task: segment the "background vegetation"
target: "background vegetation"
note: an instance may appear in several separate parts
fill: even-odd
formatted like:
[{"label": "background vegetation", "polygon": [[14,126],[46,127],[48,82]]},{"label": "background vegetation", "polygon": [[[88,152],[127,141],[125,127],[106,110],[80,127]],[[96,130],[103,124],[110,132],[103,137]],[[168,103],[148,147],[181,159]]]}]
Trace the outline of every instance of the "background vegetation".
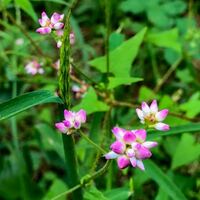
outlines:
[{"label": "background vegetation", "polygon": [[[171,111],[166,121],[172,127],[170,132],[164,133],[151,131],[148,136],[159,142],[159,146],[153,150],[153,155],[150,161],[145,162],[146,172],[130,167],[122,171],[118,169],[114,160],[106,173],[83,187],[84,199],[91,200],[124,200],[128,199],[145,200],[154,199],[159,200],[182,199],[200,200],[200,166],[199,162],[200,150],[199,138],[200,126],[200,37],[199,20],[200,2],[192,0],[114,0],[107,1],[97,0],[80,0],[73,10],[70,21],[72,30],[75,34],[76,42],[71,48],[72,69],[71,78],[71,88],[75,86],[81,88],[80,92],[72,92],[71,103],[74,110],[85,109],[89,115],[88,122],[83,129],[85,133],[89,134],[90,138],[108,151],[113,138],[111,128],[117,124],[122,127],[131,129],[142,128],[134,110],[143,101],[158,100],[160,109],[167,108]],[[37,21],[44,9],[50,17],[53,12],[66,13],[70,2],[59,0],[48,0],[44,1],[34,0],[1,0],[0,5],[0,96],[0,126],[0,198],[5,200],[18,199],[49,199],[69,189],[69,172],[64,171],[66,166],[61,137],[54,127],[54,123],[59,121],[59,111],[57,103],[62,103],[54,94],[58,89],[58,75],[54,64],[59,58],[59,52],[54,41],[50,35],[42,36],[34,31],[40,26]],[[79,177],[82,177],[99,169],[105,164],[105,158],[76,133],[75,138]],[[25,72],[25,65],[33,60],[37,60],[43,67],[46,73],[33,76]],[[109,50],[109,70],[110,76],[107,80],[106,56],[104,56]],[[46,90],[31,93],[9,102],[7,100],[34,90]],[[39,104],[52,102],[51,104],[39,105]],[[58,199],[67,199],[64,195]]]}]

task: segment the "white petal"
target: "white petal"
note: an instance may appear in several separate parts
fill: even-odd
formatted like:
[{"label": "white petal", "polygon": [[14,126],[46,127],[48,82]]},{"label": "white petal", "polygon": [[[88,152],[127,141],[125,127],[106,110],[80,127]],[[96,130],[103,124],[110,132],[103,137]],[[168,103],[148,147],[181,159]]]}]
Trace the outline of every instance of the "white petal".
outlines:
[{"label": "white petal", "polygon": [[137,108],[136,111],[137,114],[140,120],[143,120],[144,118],[144,116],[142,110],[141,110]]},{"label": "white petal", "polygon": [[144,114],[146,115],[150,113],[150,109],[146,102],[142,102],[142,103],[141,107]]},{"label": "white petal", "polygon": [[118,154],[114,153],[116,152],[111,151],[103,156],[107,159],[114,159],[118,157]]},{"label": "white petal", "polygon": [[143,160],[137,160],[137,167],[144,171],[145,169],[144,165],[142,161]]},{"label": "white petal", "polygon": [[153,100],[150,106],[150,109],[152,113],[154,113],[158,112],[158,110],[157,101],[155,100]]},{"label": "white petal", "polygon": [[150,141],[146,141],[148,142],[145,142],[141,145],[149,149],[150,148],[152,148],[158,145],[158,143],[156,142]]}]

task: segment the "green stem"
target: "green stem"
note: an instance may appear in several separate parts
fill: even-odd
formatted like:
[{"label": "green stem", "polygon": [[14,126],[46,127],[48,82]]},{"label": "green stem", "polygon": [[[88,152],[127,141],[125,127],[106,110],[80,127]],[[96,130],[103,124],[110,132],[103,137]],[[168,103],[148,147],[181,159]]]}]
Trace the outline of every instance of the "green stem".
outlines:
[{"label": "green stem", "polygon": [[110,0],[105,0],[105,15],[106,23],[105,21],[106,25],[106,31],[105,46],[106,59],[107,79],[109,75],[109,63],[110,65],[109,61],[110,63],[109,58],[109,43],[110,27]]},{"label": "green stem", "polygon": [[75,69],[75,71],[81,75],[90,82],[94,85],[98,85],[98,83],[89,77],[85,74],[75,65],[71,62],[70,64],[72,65],[73,69]]},{"label": "green stem", "polygon": [[179,57],[169,69],[158,83],[155,88],[154,91],[157,92],[160,90],[163,85],[168,79],[170,76],[175,70],[179,65],[181,62],[183,58],[181,57]]},{"label": "green stem", "polygon": [[[64,108],[68,109],[69,111],[70,107],[70,56],[71,50],[69,34],[70,36],[70,22],[71,10],[75,4],[76,0],[72,2],[72,6],[68,9],[68,12],[66,18],[64,32],[61,49],[60,52],[60,61],[59,82],[59,87],[60,95],[64,103]],[[81,200],[83,199],[82,192],[81,188],[76,186],[77,185],[79,184],[79,180],[77,168],[77,161],[76,157],[74,141],[73,140],[73,136],[68,136],[64,134],[63,133],[62,137],[64,149],[66,164],[66,168],[69,186],[73,188],[75,185],[77,192],[72,194],[72,199],[75,200]],[[62,113],[62,118],[63,116],[63,106],[60,110]],[[70,191],[73,192],[74,190]]]},{"label": "green stem", "polygon": [[88,137],[80,130],[81,131],[79,131],[82,137],[92,145],[93,145],[96,149],[104,154],[106,153],[106,151],[98,145],[95,143]]},{"label": "green stem", "polygon": [[83,183],[79,184],[78,184],[72,188],[62,193],[51,199],[52,200],[56,200],[61,197],[69,194],[77,190],[86,185],[86,183],[87,183],[92,180],[100,176],[104,173],[105,173],[109,166],[111,162],[109,159],[104,166],[99,170],[98,171],[91,175],[87,175],[84,177],[83,177],[81,182]]}]

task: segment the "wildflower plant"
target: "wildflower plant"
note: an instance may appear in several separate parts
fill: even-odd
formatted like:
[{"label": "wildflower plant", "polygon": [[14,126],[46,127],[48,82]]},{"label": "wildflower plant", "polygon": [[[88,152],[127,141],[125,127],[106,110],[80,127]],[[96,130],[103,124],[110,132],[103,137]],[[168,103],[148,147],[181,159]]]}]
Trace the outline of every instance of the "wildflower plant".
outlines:
[{"label": "wildflower plant", "polygon": [[[101,183],[106,190],[117,196],[129,185],[127,199],[135,195],[133,179],[137,179],[141,172],[146,180],[146,175],[161,185],[161,189],[173,199],[185,200],[184,196],[172,179],[154,162],[157,157],[162,141],[156,138],[161,136],[185,132],[185,130],[192,131],[200,130],[199,126],[189,127],[174,128],[169,124],[164,122],[168,115],[173,115],[167,108],[160,110],[157,103],[161,98],[155,94],[155,99],[149,104],[144,101],[138,105],[142,95],[138,99],[133,92],[131,84],[144,80],[141,77],[131,77],[132,64],[140,48],[143,41],[147,42],[154,38],[145,27],[128,40],[119,42],[121,27],[111,36],[111,5],[110,1],[105,1],[105,16],[106,32],[104,36],[105,55],[91,60],[88,65],[87,60],[90,56],[83,53],[84,61],[80,60],[83,47],[91,54],[89,45],[83,44],[74,56],[71,52],[71,48],[75,51],[79,48],[74,48],[75,40],[75,35],[70,25],[72,12],[78,1],[72,0],[71,4],[66,3],[68,7],[66,14],[57,11],[48,16],[43,10],[41,17],[38,21],[37,36],[49,35],[56,40],[55,50],[61,55],[59,59],[45,53],[43,48],[25,32],[38,55],[38,59],[31,59],[25,66],[26,73],[32,75],[41,74],[42,80],[54,85],[53,90],[59,91],[54,93],[44,90],[35,91],[22,95],[0,105],[0,120],[13,117],[11,121],[14,141],[13,150],[16,154],[16,161],[24,167],[19,173],[20,186],[23,190],[19,199],[29,199],[26,193],[26,185],[23,181],[30,171],[25,172],[24,163],[29,162],[25,160],[20,151],[27,148],[20,148],[16,128],[16,120],[13,116],[27,109],[42,103],[56,103],[60,106],[54,107],[52,120],[44,119],[49,122],[47,130],[39,124],[35,127],[43,138],[41,143],[42,153],[41,165],[44,169],[61,171],[58,175],[63,174],[61,182],[52,183],[59,178],[49,176],[52,182],[49,192],[43,199],[49,199],[49,194],[58,194],[50,199],[54,200],[62,198],[70,194],[70,199],[74,200],[93,199],[108,199],[105,192],[101,192],[96,189],[95,179],[100,178]],[[54,70],[50,79],[44,69],[42,63],[38,62],[42,56],[45,61],[45,66],[49,64]],[[12,96],[16,97],[18,77],[12,77]],[[119,176],[119,187],[117,190],[110,190]],[[40,175],[40,164],[37,160],[33,167]],[[58,164],[51,168],[47,165],[56,157],[55,162],[59,160]],[[30,88],[35,88],[40,76],[32,77],[35,81]],[[73,22],[74,28],[77,32],[83,30],[77,24]],[[62,192],[60,185],[66,187],[65,179],[68,185],[68,191]],[[40,149],[34,147],[35,143],[31,143],[31,148],[38,153]],[[46,179],[43,183],[36,175],[41,185],[46,185]],[[20,30],[24,30],[20,23],[16,22]],[[117,87],[128,87],[118,92]],[[16,41],[17,46],[27,42]],[[158,85],[152,95],[163,85]],[[126,96],[131,96],[131,99],[126,101]],[[119,9],[128,9],[125,5]],[[94,67],[89,76],[90,67]],[[34,163],[37,157],[34,151]],[[57,154],[51,153],[53,148]],[[164,153],[160,159],[166,158]],[[56,192],[51,191],[55,186]],[[39,197],[43,196],[43,189]],[[112,40],[114,45],[109,45]],[[123,5],[130,1],[125,1]],[[88,188],[92,189],[88,193]],[[4,16],[6,18],[9,13]]]}]

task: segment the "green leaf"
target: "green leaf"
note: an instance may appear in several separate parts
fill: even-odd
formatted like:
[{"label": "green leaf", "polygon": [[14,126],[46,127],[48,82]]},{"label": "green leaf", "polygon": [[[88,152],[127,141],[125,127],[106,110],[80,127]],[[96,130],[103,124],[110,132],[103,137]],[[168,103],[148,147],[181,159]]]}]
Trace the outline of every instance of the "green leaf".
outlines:
[{"label": "green leaf", "polygon": [[153,131],[149,131],[147,138],[151,140],[152,139],[154,139],[161,136],[173,135],[178,134],[192,132],[196,132],[200,131],[200,123],[190,123],[192,124],[188,124],[175,127],[171,127],[170,130],[165,132],[166,131],[159,131],[155,130]]},{"label": "green leaf", "polygon": [[61,99],[50,92],[45,90],[39,90],[41,91],[37,91],[31,92],[24,94],[12,99],[0,104],[0,120],[2,120],[13,116],[18,114],[19,113],[37,105],[47,103],[62,103]]},{"label": "green leaf", "polygon": [[111,51],[115,49],[123,43],[125,38],[125,35],[124,35],[120,33],[114,32],[110,35],[109,40],[109,50]]},{"label": "green leaf", "polygon": [[36,128],[40,134],[41,138],[42,144],[45,150],[53,150],[57,152],[60,157],[64,160],[64,153],[63,149],[62,142],[61,134],[57,134],[56,131],[46,124],[38,124],[37,123]]},{"label": "green leaf", "polygon": [[77,111],[81,109],[82,109],[86,110],[87,114],[90,114],[96,112],[104,112],[108,110],[109,108],[110,107],[106,104],[102,102],[97,99],[97,96],[93,88],[91,86],[88,90],[88,91],[83,98],[81,102],[81,103],[74,107],[73,106],[73,110]]},{"label": "green leaf", "polygon": [[123,2],[120,5],[120,9],[125,12],[132,12],[133,14],[137,14],[143,12],[145,9],[145,3],[144,1],[132,0],[127,0]]},{"label": "green leaf", "polygon": [[151,22],[156,26],[160,28],[168,28],[172,26],[174,22],[173,18],[170,18],[167,14],[162,11],[164,10],[162,10],[160,5],[156,5],[151,7],[147,10],[147,16],[149,21]]},{"label": "green leaf", "polygon": [[129,189],[130,188],[124,187],[120,188],[116,188],[111,190],[109,190],[105,192],[104,193],[105,197],[106,197],[110,200],[126,200],[130,197],[131,193]]},{"label": "green leaf", "polygon": [[200,144],[195,144],[195,140],[193,136],[189,134],[185,134],[183,135],[182,135],[181,139],[177,146],[175,153],[172,160],[172,169],[174,169],[183,165],[185,165],[197,159],[200,155]]},{"label": "green leaf", "polygon": [[146,87],[147,86],[143,86],[140,88],[139,95],[139,102],[146,101],[148,101],[156,98],[157,100],[158,98],[158,97],[155,92],[151,89]]},{"label": "green leaf", "polygon": [[130,85],[131,83],[135,83],[143,80],[142,78],[130,77],[124,78],[120,78],[116,77],[115,79],[115,77],[111,77],[110,76],[109,81],[108,89],[112,89],[120,85]]},{"label": "green leaf", "polygon": [[184,103],[179,106],[182,111],[185,111],[187,116],[190,117],[194,117],[200,113],[200,100],[199,95],[200,97],[199,93],[200,94],[198,91],[197,93],[193,94],[190,98],[188,102]]},{"label": "green leaf", "polygon": [[84,194],[84,200],[92,200],[96,199],[101,200],[110,200],[104,196],[102,192],[99,191],[96,187],[92,186],[86,190]]},{"label": "green leaf", "polygon": [[145,165],[146,173],[167,193],[173,200],[186,200],[186,198],[181,191],[175,184],[171,179],[170,177],[165,174],[155,163],[150,160],[146,160],[144,161]]},{"label": "green leaf", "polygon": [[[143,28],[142,30],[133,37],[128,40],[124,42],[117,48],[108,54],[110,54],[110,72],[114,74],[117,77],[129,77],[130,75],[130,71],[132,64],[132,63],[136,57],[137,54],[139,50],[139,48],[143,40],[145,34],[147,30],[147,28]],[[104,56],[95,59],[89,62],[90,65],[102,72],[106,72],[106,57]]]},{"label": "green leaf", "polygon": [[[67,187],[65,183],[62,181],[58,179],[55,179],[52,184],[51,186],[45,195],[42,199],[43,200],[48,200],[53,198],[59,194],[64,192],[67,191]],[[67,197],[63,196],[57,199],[58,200],[65,200],[66,198]]]},{"label": "green leaf", "polygon": [[169,30],[158,33],[151,33],[147,35],[147,41],[156,45],[160,47],[167,47],[173,49],[179,53],[181,53],[181,45],[179,41],[178,40],[179,37],[177,28],[175,28],[170,30]]},{"label": "green leaf", "polygon": [[171,2],[166,2],[162,7],[165,12],[169,15],[174,16],[180,14],[181,14],[187,9],[187,5],[186,2],[185,2],[181,0],[175,0]]},{"label": "green leaf", "polygon": [[31,16],[34,21],[36,22],[37,20],[37,16],[32,6],[32,5],[29,0],[15,0],[16,4],[30,16]]}]

